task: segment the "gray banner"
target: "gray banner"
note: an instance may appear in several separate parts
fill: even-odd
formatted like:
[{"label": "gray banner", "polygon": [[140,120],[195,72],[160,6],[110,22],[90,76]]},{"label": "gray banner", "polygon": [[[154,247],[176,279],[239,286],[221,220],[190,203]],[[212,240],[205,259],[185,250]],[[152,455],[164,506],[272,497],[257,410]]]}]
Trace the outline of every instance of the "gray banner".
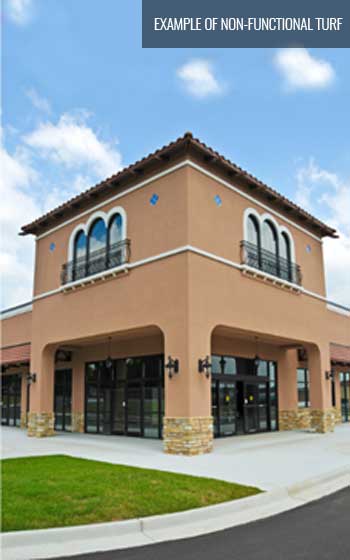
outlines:
[{"label": "gray banner", "polygon": [[350,0],[344,0],[269,0],[142,0],[142,47],[147,48],[241,48],[312,47],[345,48],[350,47]]}]

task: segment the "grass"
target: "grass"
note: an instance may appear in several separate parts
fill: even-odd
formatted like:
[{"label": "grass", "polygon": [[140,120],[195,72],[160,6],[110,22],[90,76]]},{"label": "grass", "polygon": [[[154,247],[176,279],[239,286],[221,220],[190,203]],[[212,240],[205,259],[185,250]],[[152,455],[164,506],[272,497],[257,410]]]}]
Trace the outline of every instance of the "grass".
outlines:
[{"label": "grass", "polygon": [[2,531],[13,531],[59,527],[121,520],[180,511],[206,506],[250,496],[259,493],[259,489],[208,478],[203,478],[154,470],[111,464],[59,455],[2,460]]}]

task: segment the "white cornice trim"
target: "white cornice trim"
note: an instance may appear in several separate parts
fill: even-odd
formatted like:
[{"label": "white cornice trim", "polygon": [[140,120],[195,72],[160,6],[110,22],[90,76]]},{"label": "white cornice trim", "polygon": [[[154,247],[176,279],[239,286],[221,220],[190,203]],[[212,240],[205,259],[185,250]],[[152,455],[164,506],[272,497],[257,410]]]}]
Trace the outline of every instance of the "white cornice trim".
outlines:
[{"label": "white cornice trim", "polygon": [[272,214],[273,214],[317,241],[322,243],[322,239],[296,223],[277,211],[273,209],[249,195],[245,193],[240,189],[199,165],[191,160],[186,159],[160,173],[156,174],[126,190],[111,197],[104,201],[99,203],[92,207],[63,222],[55,227],[36,237],[36,241],[45,237],[67,225],[74,222],[84,216],[93,212],[111,202],[119,199],[133,192],[146,186],[150,183],[155,181],[187,165],[200,172],[212,179],[218,182],[229,189]]},{"label": "white cornice trim", "polygon": [[0,319],[2,320],[6,319],[19,315],[33,311],[32,310],[32,303],[30,302],[31,303],[27,303],[10,308],[6,309],[1,312],[0,313]]},{"label": "white cornice trim", "polygon": [[123,265],[104,271],[93,276],[64,285],[54,290],[33,296],[33,302],[40,300],[47,297],[61,293],[69,289],[75,288],[85,284],[89,284],[107,276],[111,276],[122,271],[126,271],[186,252],[190,252],[208,258],[212,260],[244,272],[248,271],[252,273],[256,273],[261,276],[278,284],[282,283],[296,291],[307,296],[322,301],[331,306],[333,310],[337,309],[339,312],[350,313],[350,308],[333,302],[325,297],[296,284],[287,281],[283,281],[278,278],[248,266],[219,256],[191,245],[186,245],[131,263],[126,263]]}]

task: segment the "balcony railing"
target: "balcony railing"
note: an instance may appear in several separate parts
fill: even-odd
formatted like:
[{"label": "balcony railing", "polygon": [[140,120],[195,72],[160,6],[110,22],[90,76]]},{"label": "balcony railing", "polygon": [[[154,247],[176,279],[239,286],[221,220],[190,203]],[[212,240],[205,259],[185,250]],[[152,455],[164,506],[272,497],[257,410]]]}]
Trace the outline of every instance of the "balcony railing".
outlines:
[{"label": "balcony railing", "polygon": [[104,248],[91,252],[88,257],[84,256],[64,264],[61,273],[61,281],[62,285],[89,277],[98,273],[109,270],[129,262],[130,256],[130,240],[127,239],[114,244],[109,247]]},{"label": "balcony railing", "polygon": [[301,285],[302,279],[301,270],[299,265],[290,261],[287,259],[280,256],[278,257],[272,252],[269,251],[247,241],[241,241],[241,263],[259,270],[268,274],[282,279],[295,284]]}]

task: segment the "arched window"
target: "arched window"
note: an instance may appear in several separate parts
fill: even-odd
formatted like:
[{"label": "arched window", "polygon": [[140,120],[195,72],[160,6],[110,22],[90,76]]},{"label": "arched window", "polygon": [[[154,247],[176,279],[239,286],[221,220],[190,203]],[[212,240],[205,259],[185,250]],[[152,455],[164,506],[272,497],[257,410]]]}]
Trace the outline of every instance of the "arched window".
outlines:
[{"label": "arched window", "polygon": [[107,234],[106,224],[102,218],[98,218],[91,226],[88,237],[88,275],[95,274],[106,269],[106,256]]},{"label": "arched window", "polygon": [[106,226],[104,221],[102,218],[98,218],[91,227],[89,234],[89,256],[93,252],[106,247],[106,243],[107,235]]},{"label": "arched window", "polygon": [[248,242],[253,244],[258,247],[260,244],[260,234],[259,225],[257,220],[255,216],[251,215],[248,216],[247,225],[247,240]]},{"label": "arched window", "polygon": [[281,238],[280,242],[279,253],[281,258],[280,263],[281,270],[280,271],[282,277],[292,282],[292,273],[291,250],[291,245],[289,237],[285,232],[281,232]]},{"label": "arched window", "polygon": [[72,279],[74,280],[79,279],[85,276],[86,270],[86,263],[87,243],[87,239],[84,231],[82,230],[76,234],[74,241],[73,252],[73,260]]},{"label": "arched window", "polygon": [[123,232],[123,220],[121,214],[117,213],[111,219],[109,223],[108,234],[108,243],[110,247],[116,243],[117,243],[122,240]]},{"label": "arched window", "polygon": [[108,230],[108,262],[107,266],[110,268],[120,265],[123,261],[123,253],[125,249],[120,244],[123,238],[123,220],[121,214],[117,212],[111,219],[109,223]]},{"label": "arched window", "polygon": [[262,228],[262,261],[263,269],[264,271],[274,275],[278,275],[278,241],[277,232],[273,224],[268,220],[264,220]]}]

